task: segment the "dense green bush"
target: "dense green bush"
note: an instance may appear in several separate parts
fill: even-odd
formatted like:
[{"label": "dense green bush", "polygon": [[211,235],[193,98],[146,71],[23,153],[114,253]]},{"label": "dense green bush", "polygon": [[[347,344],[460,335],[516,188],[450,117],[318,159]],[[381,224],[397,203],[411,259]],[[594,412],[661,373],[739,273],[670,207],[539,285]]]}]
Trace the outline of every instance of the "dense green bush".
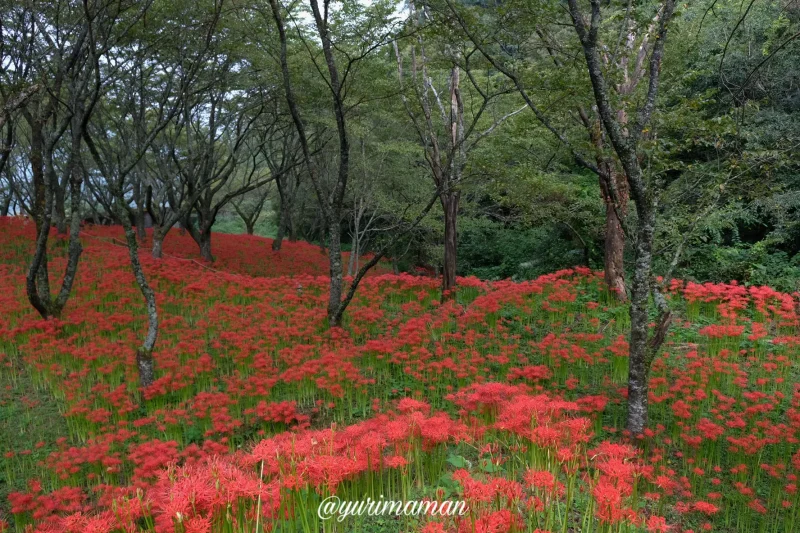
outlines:
[{"label": "dense green bush", "polygon": [[[503,278],[528,279],[563,268],[586,264],[585,252],[580,245],[576,243],[569,233],[552,225],[546,225],[533,228],[508,227],[500,223],[486,220],[465,220],[459,235],[459,244],[458,271],[460,275],[473,275],[485,279],[498,279]],[[589,256],[591,266],[596,268],[602,266],[596,263],[596,247],[592,246]]]},{"label": "dense green bush", "polygon": [[733,246],[714,244],[693,247],[686,255],[685,259],[675,273],[675,277],[699,281],[725,282],[736,280],[749,285],[768,285],[785,292],[792,292],[800,290],[800,254],[791,255],[785,251],[770,248],[763,241],[753,245],[749,244],[740,244]]}]

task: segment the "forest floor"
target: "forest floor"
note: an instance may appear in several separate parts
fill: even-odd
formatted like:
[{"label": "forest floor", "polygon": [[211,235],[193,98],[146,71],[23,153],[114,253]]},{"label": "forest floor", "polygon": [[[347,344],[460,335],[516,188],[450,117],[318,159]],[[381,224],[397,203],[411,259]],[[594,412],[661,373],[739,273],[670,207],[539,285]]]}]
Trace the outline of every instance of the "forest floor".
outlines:
[{"label": "forest floor", "polygon": [[[32,224],[0,218],[0,483],[2,531],[117,532],[409,532],[439,533],[705,531],[795,531],[800,500],[796,485],[800,462],[800,396],[796,361],[800,339],[796,297],[762,287],[670,281],[669,298],[678,318],[651,370],[650,427],[643,438],[631,440],[624,432],[627,367],[628,308],[610,299],[599,273],[576,267],[521,283],[460,278],[456,298],[441,304],[436,278],[389,274],[383,265],[365,280],[347,313],[344,328],[329,330],[326,317],[327,257],[314,245],[286,242],[281,252],[272,252],[270,239],[240,235],[214,235],[215,264],[201,263],[189,236],[172,232],[165,243],[165,259],[153,260],[144,248],[141,255],[147,277],[156,292],[160,319],[155,384],[139,389],[134,353],[145,331],[144,305],[130,270],[120,228],[88,227],[81,236],[85,247],[73,295],[61,320],[41,321],[27,303],[23,284],[33,236]],[[331,494],[345,500],[464,500],[470,511],[463,516],[352,516],[323,520],[316,509]],[[54,233],[50,252],[50,275],[64,271],[65,242]]]}]

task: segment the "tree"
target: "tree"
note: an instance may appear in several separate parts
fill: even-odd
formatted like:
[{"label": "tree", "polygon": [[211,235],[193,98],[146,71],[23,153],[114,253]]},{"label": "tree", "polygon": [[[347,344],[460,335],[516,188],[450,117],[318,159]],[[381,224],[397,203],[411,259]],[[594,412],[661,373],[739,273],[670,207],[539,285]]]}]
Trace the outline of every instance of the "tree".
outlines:
[{"label": "tree", "polygon": [[[211,229],[221,208],[240,195],[263,186],[276,177],[262,174],[257,156],[259,147],[252,147],[252,154],[247,153],[254,126],[261,115],[267,102],[259,98],[240,80],[236,80],[241,67],[236,59],[222,51],[210,57],[203,75],[211,77],[212,81],[186,99],[169,142],[169,159],[187,198],[176,216],[199,246],[201,257],[208,262],[214,260],[211,250]],[[241,173],[233,188],[228,186],[244,162],[250,163],[250,168]],[[193,210],[197,215],[197,227],[191,222],[190,215]]]},{"label": "tree", "polygon": [[[674,14],[675,0],[665,0],[659,5],[655,23],[654,43],[648,63],[648,84],[643,101],[636,111],[636,121],[630,126],[627,120],[628,111],[612,104],[609,83],[604,71],[600,51],[600,31],[603,20],[600,0],[590,0],[591,8],[589,20],[586,20],[577,0],[568,0],[570,16],[581,45],[600,118],[624,172],[637,211],[634,263],[630,311],[631,321],[628,389],[628,411],[627,428],[633,435],[640,435],[647,426],[648,377],[650,364],[664,340],[671,321],[671,311],[660,293],[652,274],[652,256],[657,214],[658,184],[645,176],[641,162],[642,137],[655,109],[668,26]],[[649,300],[651,292],[660,309],[656,328],[651,336],[649,329]],[[619,200],[615,197],[615,202],[619,208]]]},{"label": "tree", "polygon": [[[408,84],[414,97],[414,105],[404,96],[403,102],[425,151],[425,159],[430,168],[434,183],[441,192],[439,197],[444,216],[444,254],[442,284],[442,299],[449,297],[456,285],[457,245],[457,221],[461,192],[460,188],[469,153],[500,124],[512,116],[522,111],[524,107],[495,119],[483,132],[477,128],[490,106],[499,96],[509,93],[507,89],[482,88],[473,71],[470,61],[476,49],[460,54],[451,43],[440,44],[445,49],[437,51],[448,64],[447,87],[449,98],[445,101],[443,97],[444,90],[436,88],[431,72],[430,47],[427,47],[420,27],[426,17],[424,8],[418,11],[412,2],[410,10],[410,23],[416,29],[415,43],[410,45],[410,73],[405,71],[403,58],[398,42],[394,45],[401,88]],[[478,103],[465,110],[461,76],[463,70],[469,81],[470,102],[478,99]],[[484,85],[491,87],[493,80],[485,80]]]},{"label": "tree", "polygon": [[[389,244],[375,253],[372,259],[363,265],[350,284],[348,291],[344,292],[341,247],[341,223],[344,217],[347,186],[350,176],[350,135],[347,124],[349,115],[357,105],[348,105],[353,80],[361,62],[377,49],[391,41],[390,6],[380,2],[366,8],[356,3],[345,2],[340,13],[331,12],[329,0],[323,0],[322,9],[316,0],[309,0],[314,30],[321,46],[324,66],[317,63],[312,53],[312,59],[328,90],[331,111],[335,119],[338,147],[335,177],[330,184],[325,183],[309,140],[310,136],[295,95],[288,59],[288,42],[283,9],[277,0],[270,0],[271,16],[279,35],[280,49],[279,59],[285,96],[291,117],[296,129],[304,164],[317,197],[321,218],[327,231],[330,281],[329,289],[328,318],[330,328],[340,326],[345,311],[367,271],[376,265],[389,248]],[[349,34],[358,36],[357,44],[347,43],[351,50],[343,50],[345,43],[340,41],[334,46],[331,19],[343,14],[363,24]],[[437,198],[433,197],[409,226],[414,227],[431,209]],[[340,50],[345,59],[341,70],[334,50]],[[298,33],[306,49],[311,49],[311,44],[298,29]]]},{"label": "tree", "polygon": [[[98,187],[107,191],[110,203],[109,207],[123,227],[133,274],[145,302],[148,324],[144,340],[135,353],[142,388],[149,386],[155,380],[155,366],[153,354],[158,335],[159,322],[155,294],[146,278],[138,253],[138,237],[131,219],[129,204],[133,180],[141,179],[140,164],[158,135],[171,124],[184,108],[183,102],[205,61],[205,55],[215,34],[222,4],[218,4],[209,17],[176,16],[174,12],[156,13],[164,18],[153,17],[165,25],[166,35],[179,35],[186,33],[183,24],[191,24],[200,29],[198,41],[174,41],[170,50],[164,44],[156,54],[148,42],[134,40],[126,46],[118,46],[112,51],[116,56],[105,64],[106,69],[119,67],[124,74],[110,78],[102,104],[92,119],[90,126],[83,130],[83,139],[94,163]],[[185,6],[178,3],[163,7],[172,7],[180,12]],[[147,70],[135,69],[134,65],[144,66]]]},{"label": "tree", "polygon": [[[3,74],[2,95],[5,102],[2,122],[8,121],[13,111],[18,110],[27,125],[27,147],[32,186],[30,205],[23,208],[34,217],[37,231],[36,246],[26,280],[26,290],[30,303],[43,318],[59,317],[67,303],[76,274],[82,249],[79,237],[83,183],[82,136],[100,97],[104,79],[99,67],[101,60],[128,32],[147,7],[134,2],[75,2],[65,0],[43,5],[10,5],[2,8],[9,22],[2,27],[2,54]],[[68,191],[70,211],[67,264],[59,292],[55,297],[51,294],[47,247],[51,223],[54,218],[59,233],[67,233],[66,195]]]},{"label": "tree", "polygon": [[[577,101],[575,97],[574,75],[569,52],[564,50],[563,41],[556,42],[543,25],[541,10],[534,10],[532,19],[524,14],[530,11],[514,3],[508,4],[489,28],[479,32],[477,23],[469,23],[463,11],[451,0],[445,0],[445,7],[439,9],[452,17],[456,27],[460,29],[494,68],[511,80],[539,122],[570,150],[575,161],[579,166],[594,173],[599,179],[601,194],[606,207],[604,241],[604,273],[607,286],[618,299],[625,300],[627,296],[624,265],[625,237],[622,220],[626,215],[629,194],[626,181],[620,177],[620,171],[613,157],[608,153],[607,144],[599,118],[585,99],[590,96],[578,91]],[[589,151],[582,150],[553,116],[544,112],[542,104],[535,102],[531,95],[533,89],[526,81],[524,72],[531,72],[542,79],[543,61],[552,63],[563,78],[563,92],[558,99],[562,102],[574,101],[569,107],[559,106],[562,112],[572,107],[584,128]],[[625,98],[632,95],[643,75],[642,64],[648,49],[647,35],[637,42],[637,31],[630,17],[625,16],[625,24],[629,26],[625,47],[620,54],[617,46],[612,55],[606,47],[602,50],[608,70],[616,70],[613,77],[625,80],[614,85],[617,94]],[[523,43],[528,43],[531,33],[543,44],[544,52],[524,50]],[[489,18],[486,7],[480,7],[477,19],[484,20]],[[552,93],[553,85],[548,82],[543,89]],[[567,123],[569,115],[559,118]]]},{"label": "tree", "polygon": [[[294,240],[296,235],[295,224],[293,220],[295,204],[300,189],[302,173],[299,167],[295,167],[289,172],[278,173],[278,177],[275,181],[278,194],[279,211],[277,232],[272,244],[272,251],[280,251],[285,234],[289,233],[290,240]],[[297,152],[297,145],[296,136],[285,135],[282,144],[280,161],[278,163],[272,155],[271,150],[265,151],[265,159],[273,172],[284,166],[284,162],[288,159],[289,155]]]},{"label": "tree", "polygon": [[[244,222],[247,234],[253,235],[255,225],[263,213],[265,205],[273,191],[273,184],[277,182],[279,191],[286,188],[287,182],[292,179],[296,165],[295,140],[291,128],[271,120],[270,124],[257,125],[258,134],[250,137],[246,151],[249,155],[250,163],[244,171],[239,173],[242,177],[238,179],[236,177],[228,183],[226,196],[235,212]],[[267,169],[271,179],[266,181],[253,180],[253,174],[260,169]],[[288,223],[282,221],[285,225],[278,230],[281,241]],[[280,250],[280,244],[276,247],[273,240],[272,250]],[[284,206],[281,204],[281,217],[284,216]],[[285,218],[289,219],[290,215],[287,211]],[[287,204],[286,211],[290,210]],[[257,184],[253,189],[252,184]]]}]

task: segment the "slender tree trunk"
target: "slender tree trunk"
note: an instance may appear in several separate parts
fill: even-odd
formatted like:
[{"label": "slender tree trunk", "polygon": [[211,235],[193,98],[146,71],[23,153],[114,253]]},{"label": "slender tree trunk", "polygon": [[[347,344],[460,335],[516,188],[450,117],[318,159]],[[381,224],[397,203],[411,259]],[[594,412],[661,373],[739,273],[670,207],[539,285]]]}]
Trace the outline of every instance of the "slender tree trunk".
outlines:
[{"label": "slender tree trunk", "polygon": [[138,347],[136,354],[137,368],[138,368],[140,379],[140,384],[143,388],[147,387],[153,383],[155,378],[154,359],[153,360],[152,349],[150,350],[143,347]]},{"label": "slender tree trunk", "polygon": [[297,242],[297,224],[293,220],[290,213],[288,224],[288,229],[287,227],[289,240],[291,242]]},{"label": "slender tree trunk", "polygon": [[626,216],[629,193],[625,176],[621,176],[609,171],[609,177],[616,189],[619,202],[617,207],[605,181],[601,178],[600,183],[606,210],[605,219],[604,268],[605,281],[608,288],[618,301],[627,301],[627,294],[625,283],[624,258],[625,236],[620,218]]},{"label": "slender tree trunk", "polygon": [[[124,207],[117,205],[117,212],[122,221],[128,246],[131,267],[146,304],[148,320],[148,328],[144,342],[137,350],[136,358],[141,387],[146,388],[154,382],[155,376],[153,353],[158,333],[158,318],[155,295],[147,281],[138,256],[138,245],[137,236]],[[117,199],[118,205],[121,200]]]},{"label": "slender tree trunk", "polygon": [[[36,245],[34,256],[26,277],[26,290],[29,301],[43,319],[48,319],[51,315],[51,296],[49,292],[49,281],[46,267],[47,255],[47,243],[49,234],[50,220],[51,214],[46,214],[41,228],[37,233]],[[52,200],[48,199],[47,206],[52,208]]]},{"label": "slender tree trunk", "polygon": [[142,199],[142,194],[140,180],[136,179],[134,186],[134,197],[136,205],[134,213],[137,237],[142,244],[146,240],[145,217],[145,211]]},{"label": "slender tree trunk", "polygon": [[30,159],[33,187],[32,210],[37,232],[36,250],[34,258],[29,270],[27,282],[27,289],[29,301],[41,316],[46,319],[50,316],[50,308],[51,297],[49,283],[47,248],[52,212],[52,196],[50,188],[45,181],[47,177],[44,171],[44,141],[41,123],[34,120],[31,124]]},{"label": "slender tree trunk", "polygon": [[351,249],[348,264],[347,276],[352,276],[358,267],[357,264],[357,259],[359,255],[360,217],[360,209],[354,211],[354,230],[351,236]]},{"label": "slender tree trunk", "polygon": [[[79,239],[81,191],[83,176],[83,168],[80,163],[81,131],[84,113],[82,103],[78,102],[73,108],[72,141],[67,163],[64,171],[66,178],[63,188],[59,183],[52,161],[52,153],[43,154],[44,139],[41,127],[32,127],[31,162],[35,189],[41,189],[45,199],[43,206],[36,206],[43,216],[39,222],[35,254],[26,279],[26,288],[30,302],[43,318],[60,317],[68,299],[76,276],[79,259],[82,252],[82,247]],[[50,293],[49,274],[47,268],[47,243],[51,220],[55,213],[59,217],[66,233],[67,223],[63,195],[67,188],[68,183],[70,188],[71,216],[67,263],[59,292],[55,300]],[[54,205],[61,194],[60,208]],[[40,192],[36,191],[37,201],[40,197]]]},{"label": "slender tree trunk", "polygon": [[354,273],[360,269],[361,251],[362,247],[366,247],[366,236],[363,241],[360,237],[357,243],[355,253],[355,266]]},{"label": "slender tree trunk", "polygon": [[43,148],[44,143],[42,127],[38,122],[31,123],[31,134],[29,160],[31,167],[33,190],[32,206],[33,216],[38,234],[41,230],[42,226],[45,222],[46,215],[47,189],[45,182]]},{"label": "slender tree trunk", "polygon": [[[42,192],[44,203],[40,209],[34,211],[37,228],[37,235],[34,255],[26,277],[26,290],[29,301],[43,319],[48,319],[51,315],[50,305],[51,299],[49,288],[49,283],[46,265],[47,259],[47,244],[52,213],[52,196],[49,190]],[[39,198],[34,180],[34,208]],[[34,165],[33,175],[35,180],[37,173]],[[31,159],[33,164],[34,159],[32,147]]]},{"label": "slender tree trunk", "polygon": [[[38,269],[36,277],[36,284],[39,297],[43,302],[50,302],[52,297],[51,294],[49,280],[49,274],[48,255],[46,249],[48,239],[45,239],[43,246],[44,246],[45,250]],[[50,229],[48,223],[48,226],[45,230],[45,234],[49,234]]]},{"label": "slender tree trunk", "polygon": [[654,205],[645,205],[644,201],[640,209],[636,240],[635,265],[632,284],[630,314],[631,322],[628,395],[628,410],[627,429],[634,435],[640,435],[647,426],[648,412],[648,378],[651,356],[648,349],[649,319],[648,313],[653,242],[656,219]]},{"label": "slender tree trunk", "polygon": [[581,43],[599,114],[622,167],[637,210],[637,223],[630,311],[631,323],[629,365],[628,410],[627,429],[634,435],[641,435],[647,424],[648,374],[651,361],[660,347],[669,328],[672,313],[663,298],[656,298],[660,315],[655,335],[649,340],[649,321],[648,310],[652,269],[652,251],[656,220],[656,185],[645,181],[641,168],[638,150],[641,136],[655,109],[668,24],[674,13],[676,0],[664,0],[658,15],[658,27],[648,61],[649,82],[647,92],[638,110],[636,122],[632,128],[626,126],[627,120],[613,109],[602,62],[600,56],[598,37],[602,20],[601,3],[597,0],[592,0],[589,27],[577,0],[568,0],[567,4],[574,27]]},{"label": "slender tree trunk", "polygon": [[347,272],[347,276],[352,276],[354,271],[355,265],[355,259],[357,255],[357,249],[355,245],[355,240],[353,240],[349,257],[348,264]]},{"label": "slender tree trunk", "polygon": [[65,206],[65,190],[57,182],[59,181],[54,177],[52,185],[54,190],[54,222],[59,235],[67,235],[67,220]]},{"label": "slender tree trunk", "polygon": [[[328,251],[326,248],[326,231],[325,224],[324,220],[320,219],[319,230],[319,243],[320,251],[324,256]],[[339,228],[337,223],[337,230],[335,233],[339,234]],[[336,239],[340,242],[340,236]]]},{"label": "slender tree trunk", "polygon": [[3,200],[2,204],[0,206],[0,216],[6,217],[9,213],[11,204],[12,196],[12,192],[13,191],[9,190],[7,196]]},{"label": "slender tree trunk", "polygon": [[328,309],[329,327],[340,327],[341,317],[340,309],[342,298],[342,278],[341,235],[338,219],[334,219],[330,225],[329,232],[329,264],[330,284]]},{"label": "slender tree trunk", "polygon": [[283,197],[281,195],[280,207],[279,222],[276,236],[272,244],[272,251],[280,251],[284,237],[288,227],[290,224],[290,218],[289,207]]},{"label": "slender tree trunk", "polygon": [[441,194],[441,200],[444,211],[444,223],[445,227],[444,236],[444,255],[442,285],[442,300],[449,299],[452,295],[452,291],[456,286],[457,246],[457,216],[460,197],[460,193],[456,191],[449,191]]},{"label": "slender tree trunk", "polygon": [[70,232],[67,266],[61,289],[56,301],[56,316],[60,316],[68,298],[76,276],[79,260],[83,250],[79,237],[81,216],[80,210],[82,177],[78,175],[83,171],[76,165],[72,173],[77,175],[73,177],[71,187],[71,209]]},{"label": "slender tree trunk", "polygon": [[191,210],[181,221],[181,225],[184,230],[184,232],[188,232],[190,236],[198,246],[198,247],[202,254],[202,238],[199,231],[195,226],[191,219]]},{"label": "slender tree trunk", "polygon": [[145,222],[145,210],[144,206],[141,179],[136,179],[135,177],[133,187],[133,197],[135,204],[135,208],[133,212],[134,216],[134,222],[136,233],[140,243],[144,243],[146,239]]},{"label": "slender tree trunk", "polygon": [[[11,149],[14,139],[14,130],[13,123],[9,121],[5,126],[6,135],[4,140],[0,140],[1,145],[0,148],[0,177],[5,170],[7,164],[10,157]],[[8,216],[11,205],[11,201],[14,193],[13,188],[13,179],[11,173],[8,173],[7,178],[9,184],[7,194],[3,197],[3,201],[0,205],[0,216]]]},{"label": "slender tree trunk", "polygon": [[154,224],[153,233],[152,251],[151,253],[152,257],[156,259],[161,259],[163,256],[163,241],[165,234],[161,226],[155,226]]},{"label": "slender tree trunk", "polygon": [[[254,222],[251,220],[245,220],[246,232],[249,236],[254,234]],[[273,248],[274,250],[274,246],[273,244]]]},{"label": "slender tree trunk", "polygon": [[140,211],[137,211],[136,222],[137,237],[141,243],[145,242],[147,237],[145,225],[145,220],[144,213]]},{"label": "slender tree trunk", "polygon": [[71,214],[67,264],[59,293],[52,305],[52,314],[59,319],[66,304],[76,277],[79,260],[83,250],[80,240],[81,202],[83,175],[84,170],[80,159],[82,118],[84,109],[79,102],[74,108],[79,112],[73,119],[72,141],[70,157],[70,162],[68,166],[70,193],[70,208]]}]

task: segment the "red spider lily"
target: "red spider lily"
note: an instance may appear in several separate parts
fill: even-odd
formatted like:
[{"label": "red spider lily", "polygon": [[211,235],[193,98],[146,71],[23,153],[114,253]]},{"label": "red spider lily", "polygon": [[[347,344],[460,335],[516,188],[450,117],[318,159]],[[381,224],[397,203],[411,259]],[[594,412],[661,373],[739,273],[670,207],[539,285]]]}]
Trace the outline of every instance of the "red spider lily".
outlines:
[{"label": "red spider lily", "polygon": [[[20,449],[4,450],[2,462],[14,489],[8,500],[18,522],[42,531],[100,528],[112,510],[114,528],[122,531],[252,529],[254,523],[291,530],[314,499],[334,491],[429,490],[444,474],[457,472],[460,488],[480,503],[469,518],[428,522],[431,531],[563,530],[547,498],[572,509],[565,515],[625,528],[666,530],[660,515],[672,510],[710,522],[765,523],[774,530],[792,529],[798,501],[797,476],[800,471],[800,386],[793,383],[794,354],[800,343],[796,298],[767,288],[737,284],[694,284],[672,279],[667,295],[685,317],[680,317],[651,368],[651,427],[633,445],[619,429],[624,400],[628,350],[624,307],[603,302],[602,274],[573,268],[526,282],[459,280],[469,295],[438,305],[437,279],[375,272],[360,287],[344,329],[325,330],[327,260],[313,245],[288,243],[280,253],[272,253],[268,240],[243,236],[218,239],[216,271],[194,262],[195,246],[188,236],[170,235],[160,262],[142,253],[143,266],[156,291],[162,326],[156,354],[157,381],[145,390],[137,391],[134,349],[142,328],[136,284],[129,272],[127,250],[110,242],[118,228],[89,228],[83,237],[85,250],[72,298],[62,320],[40,321],[31,313],[22,290],[33,228],[7,218],[0,223],[0,343],[0,364],[16,373],[19,364],[62,405],[65,430]],[[35,414],[42,401],[21,394],[20,408]],[[63,259],[54,247],[52,269],[63,269]]]}]

